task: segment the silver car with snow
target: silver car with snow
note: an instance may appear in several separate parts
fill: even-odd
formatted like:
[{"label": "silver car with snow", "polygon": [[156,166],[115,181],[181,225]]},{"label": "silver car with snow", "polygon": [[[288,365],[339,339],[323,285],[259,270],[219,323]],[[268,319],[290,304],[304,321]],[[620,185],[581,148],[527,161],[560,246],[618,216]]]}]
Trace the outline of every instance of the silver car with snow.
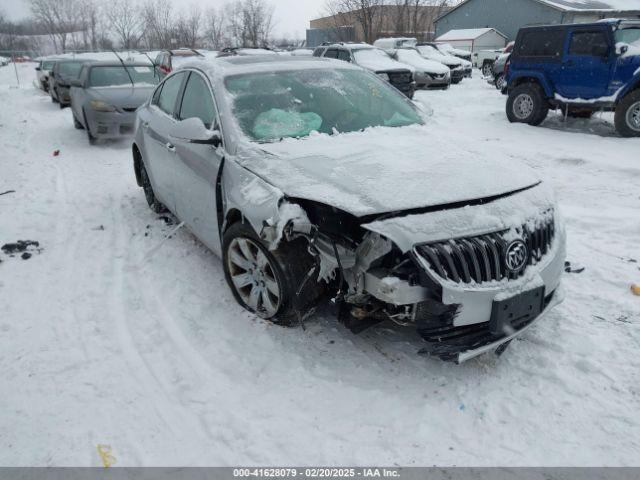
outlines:
[{"label": "silver car with snow", "polygon": [[71,81],[70,97],[72,113],[75,127],[86,131],[89,143],[93,144],[99,139],[114,139],[134,134],[135,112],[149,97],[158,83],[158,75],[154,67],[148,63],[123,63],[117,62],[96,62],[86,64],[81,71],[78,79]]},{"label": "silver car with snow", "polygon": [[210,249],[222,257],[227,283],[240,305],[261,317],[286,325],[299,325],[323,299],[330,299],[340,320],[355,333],[383,321],[415,329],[425,339],[423,353],[459,362],[493,350],[499,350],[545,315],[562,299],[560,284],[565,254],[565,234],[551,190],[531,170],[511,160],[472,156],[448,140],[431,136],[426,115],[416,105],[374,74],[350,64],[302,57],[228,57],[210,62],[191,62],[167,77],[138,113],[136,135],[132,148],[135,177],[153,211],[171,210]]}]

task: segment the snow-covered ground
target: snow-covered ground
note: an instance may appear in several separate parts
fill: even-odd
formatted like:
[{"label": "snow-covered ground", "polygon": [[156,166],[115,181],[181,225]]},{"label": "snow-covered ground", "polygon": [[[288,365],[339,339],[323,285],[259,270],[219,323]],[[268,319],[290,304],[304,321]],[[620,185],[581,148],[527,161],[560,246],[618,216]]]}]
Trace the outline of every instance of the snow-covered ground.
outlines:
[{"label": "snow-covered ground", "polygon": [[38,241],[41,251],[27,260],[0,254],[0,465],[101,465],[97,445],[109,445],[117,466],[273,464],[492,465],[639,465],[640,460],[640,298],[629,292],[631,283],[640,283],[640,140],[616,137],[609,117],[567,122],[553,113],[540,128],[508,124],[504,112],[505,98],[477,77],[445,92],[420,92],[416,98],[432,106],[432,135],[450,140],[472,157],[480,152],[529,164],[555,184],[568,225],[570,262],[585,271],[565,274],[566,302],[497,358],[491,354],[459,366],[415,355],[421,341],[411,332],[385,325],[354,337],[325,311],[306,322],[306,328],[284,329],[255,318],[237,306],[225,284],[220,262],[187,231],[182,229],[157,250],[153,249],[173,227],[151,212],[135,183],[127,141],[90,147],[83,131],[74,130],[70,111],[61,109],[23,79],[33,74],[33,65],[20,65],[23,87],[15,89],[13,66],[0,68],[0,192],[16,190],[0,197],[0,245],[21,239]]}]

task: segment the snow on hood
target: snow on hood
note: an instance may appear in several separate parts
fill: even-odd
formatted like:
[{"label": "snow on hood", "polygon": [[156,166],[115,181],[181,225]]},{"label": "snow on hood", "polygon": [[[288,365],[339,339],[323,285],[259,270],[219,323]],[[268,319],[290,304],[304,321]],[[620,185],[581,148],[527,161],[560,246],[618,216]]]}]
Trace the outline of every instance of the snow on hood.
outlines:
[{"label": "snow on hood", "polygon": [[403,70],[412,69],[408,66],[394,60],[381,50],[372,48],[368,49],[358,50],[354,51],[354,56],[357,64],[362,67],[377,72],[381,72],[397,70]]},{"label": "snow on hood", "polygon": [[304,139],[286,139],[277,143],[255,145],[263,151],[239,152],[238,162],[284,192],[287,196],[307,199],[330,205],[357,216],[361,216],[435,206],[505,194],[537,184],[540,180],[529,168],[511,159],[490,159],[479,152],[460,149],[450,139],[440,139],[431,134],[428,127],[416,125],[402,128],[377,127],[358,132],[332,136],[316,134]]},{"label": "snow on hood", "polygon": [[413,67],[418,71],[435,74],[447,74],[450,70],[448,67],[439,62],[422,57],[417,50],[401,50],[396,53],[398,61]]},{"label": "snow on hood", "polygon": [[111,105],[125,107],[129,108],[134,107],[138,107],[144,103],[149,97],[155,86],[150,84],[143,84],[141,85],[136,85],[134,89],[131,85],[125,86],[94,87],[87,89],[87,93],[92,97],[106,102]]},{"label": "snow on hood", "polygon": [[405,253],[417,243],[429,243],[454,238],[461,238],[519,227],[550,214],[550,208],[554,208],[558,214],[555,204],[555,196],[551,188],[544,184],[482,205],[468,205],[460,208],[382,219],[363,225],[366,229],[380,234],[391,240]]}]

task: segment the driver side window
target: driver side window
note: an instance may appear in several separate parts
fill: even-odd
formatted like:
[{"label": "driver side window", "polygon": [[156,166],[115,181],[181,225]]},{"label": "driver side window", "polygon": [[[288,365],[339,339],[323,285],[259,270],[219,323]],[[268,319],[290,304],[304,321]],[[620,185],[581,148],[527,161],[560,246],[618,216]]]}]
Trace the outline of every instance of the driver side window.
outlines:
[{"label": "driver side window", "polygon": [[184,78],[184,73],[179,73],[170,77],[164,82],[159,96],[157,106],[163,111],[169,115],[173,116],[177,98]]},{"label": "driver side window", "polygon": [[207,129],[212,129],[215,125],[216,112],[213,100],[207,83],[201,75],[192,72],[188,80],[185,88],[179,115],[180,120],[196,117],[201,119]]}]

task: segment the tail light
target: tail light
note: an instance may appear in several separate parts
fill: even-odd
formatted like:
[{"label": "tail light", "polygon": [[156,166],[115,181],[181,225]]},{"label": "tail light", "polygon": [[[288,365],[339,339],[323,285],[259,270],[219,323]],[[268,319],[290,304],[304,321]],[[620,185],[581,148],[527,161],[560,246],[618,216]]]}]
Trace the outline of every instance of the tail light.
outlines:
[{"label": "tail light", "polygon": [[506,77],[509,73],[510,65],[510,57],[505,63],[504,72],[504,73]]}]

